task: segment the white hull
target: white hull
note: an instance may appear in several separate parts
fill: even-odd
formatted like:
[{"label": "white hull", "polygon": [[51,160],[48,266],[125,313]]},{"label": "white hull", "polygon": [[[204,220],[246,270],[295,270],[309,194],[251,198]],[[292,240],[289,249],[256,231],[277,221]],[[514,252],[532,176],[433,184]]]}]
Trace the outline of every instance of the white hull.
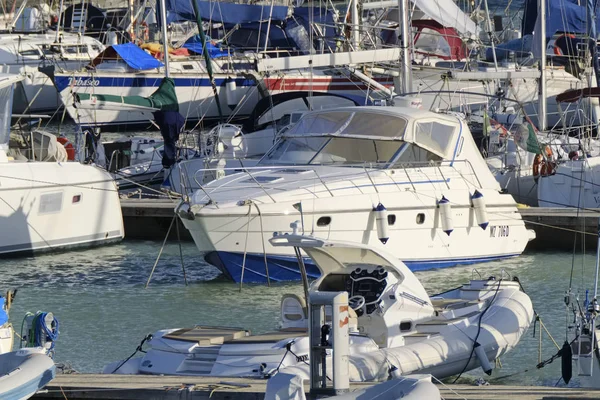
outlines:
[{"label": "white hull", "polygon": [[63,163],[47,162],[24,162],[10,161],[2,164],[3,173],[0,179],[0,218],[5,226],[12,227],[0,233],[0,254],[25,253],[42,250],[53,250],[84,245],[95,245],[117,241],[123,238],[124,232],[120,204],[115,184],[109,173],[95,167],[72,162]]},{"label": "white hull", "polygon": [[89,63],[104,48],[101,43],[92,38],[63,32],[60,36],[59,43],[55,43],[56,37],[55,33],[41,34],[0,34],[0,72],[21,75],[25,78],[22,82],[25,97],[17,95],[13,104],[13,112],[19,114],[54,113],[62,106],[62,102],[51,79],[44,73],[39,71],[39,67],[52,67],[63,71],[79,70]]},{"label": "white hull", "polygon": [[[96,108],[75,108],[73,97],[74,93],[105,94],[128,96],[150,96],[158,87],[164,75],[162,73],[144,72],[134,74],[101,71],[92,74],[84,73],[68,73],[56,74],[55,81],[63,103],[71,117],[83,126],[104,127],[102,126],[149,125],[154,119],[151,110],[119,110]],[[218,121],[219,112],[212,88],[206,73],[179,73],[172,73],[179,105],[179,111],[188,121],[203,120]],[[291,72],[282,77],[264,79],[268,92],[274,94],[290,91],[311,90],[365,97],[367,86],[361,82],[352,82],[347,78],[339,78],[316,73],[312,80],[305,73]],[[248,116],[260,98],[256,83],[242,74],[215,74],[215,80],[223,117],[240,119]],[[237,85],[234,94],[226,92],[225,81],[233,75]]]},{"label": "white hull", "polygon": [[[433,185],[429,190],[422,188],[416,193],[398,191],[376,194],[373,189],[368,195],[355,188],[348,188],[343,196],[302,201],[303,215],[292,206],[303,199],[297,191],[286,201],[260,205],[261,218],[254,207],[239,207],[235,210],[228,210],[225,216],[221,210],[204,209],[197,212],[195,220],[181,219],[201,252],[212,252],[217,259],[223,259],[233,253],[243,258],[244,252],[262,260],[261,253],[293,259],[293,250],[288,248],[274,248],[267,242],[274,232],[284,233],[290,231],[290,224],[296,221],[304,221],[303,232],[327,239],[332,238],[366,244],[390,251],[415,270],[467,263],[481,262],[491,259],[519,255],[531,237],[520,218],[512,197],[491,191],[482,191],[487,200],[490,226],[485,230],[477,226],[470,203],[468,190],[461,189],[449,190],[441,185]],[[380,201],[388,210],[388,215],[395,215],[397,221],[389,229],[389,241],[384,245],[378,240],[373,208]],[[454,231],[448,236],[441,228],[439,212],[435,202],[442,194],[453,202]],[[366,176],[360,177],[347,177],[357,185],[369,185]],[[331,217],[331,223],[324,227],[318,226],[317,221],[322,217]],[[249,259],[245,279],[253,280],[253,274]],[[424,222],[419,225],[416,220],[418,214],[424,214]],[[332,188],[344,183],[339,182],[327,184]],[[451,171],[443,171],[446,178],[452,176]],[[424,171],[434,177],[437,171]],[[271,279],[277,280],[277,275],[272,271]],[[326,176],[325,172],[321,170],[318,175]],[[311,185],[306,184],[306,190],[311,189]],[[374,173],[374,181],[379,181]]]},{"label": "white hull", "polygon": [[554,174],[540,177],[538,183],[537,194],[540,207],[565,207],[577,209],[586,208],[600,208],[600,156],[596,156],[580,160],[572,161],[566,161],[558,165]]},{"label": "white hull", "polygon": [[[464,112],[471,107],[478,109],[482,106],[494,101],[490,96],[495,95],[499,85],[505,90],[507,99],[515,100],[524,105],[524,112],[531,118],[533,123],[537,126],[538,78],[493,80],[468,80],[450,79],[446,80],[440,79],[440,74],[447,73],[447,70],[433,69],[425,69],[413,71],[415,92],[424,92],[414,95],[423,100],[423,108],[427,110],[445,110],[450,109]],[[550,72],[547,84],[547,110],[548,126],[552,127],[557,124],[561,124],[561,115],[555,97],[559,94],[571,89],[587,87],[586,83],[561,69],[557,69]],[[563,106],[562,113],[564,120],[571,126],[586,123],[587,120],[582,121],[580,110],[573,106],[569,107]],[[515,102],[507,101],[506,106],[515,108],[516,111],[520,111]]]}]

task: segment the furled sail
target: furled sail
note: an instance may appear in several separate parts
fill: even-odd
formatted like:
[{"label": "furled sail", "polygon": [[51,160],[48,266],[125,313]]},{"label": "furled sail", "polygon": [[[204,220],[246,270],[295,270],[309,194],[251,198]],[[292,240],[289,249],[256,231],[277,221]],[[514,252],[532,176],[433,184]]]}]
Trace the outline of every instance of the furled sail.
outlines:
[{"label": "furled sail", "polygon": [[83,108],[92,108],[112,110],[121,110],[125,109],[134,110],[167,111],[179,111],[179,106],[175,90],[175,85],[172,78],[164,78],[157,89],[150,97],[134,96],[102,95],[98,94],[82,93],[74,93],[76,107]]}]

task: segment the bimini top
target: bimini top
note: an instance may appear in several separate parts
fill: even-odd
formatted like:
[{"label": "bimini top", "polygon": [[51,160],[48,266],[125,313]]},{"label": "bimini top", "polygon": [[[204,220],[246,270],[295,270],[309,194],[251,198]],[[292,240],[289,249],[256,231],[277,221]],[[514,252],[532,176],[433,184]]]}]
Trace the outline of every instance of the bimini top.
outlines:
[{"label": "bimini top", "polygon": [[459,118],[449,115],[435,113],[411,108],[397,107],[343,107],[311,112],[303,116],[293,128],[283,134],[283,138],[312,137],[333,137],[405,142],[414,144],[433,153],[443,159],[453,159],[455,154],[462,129],[462,123]]}]

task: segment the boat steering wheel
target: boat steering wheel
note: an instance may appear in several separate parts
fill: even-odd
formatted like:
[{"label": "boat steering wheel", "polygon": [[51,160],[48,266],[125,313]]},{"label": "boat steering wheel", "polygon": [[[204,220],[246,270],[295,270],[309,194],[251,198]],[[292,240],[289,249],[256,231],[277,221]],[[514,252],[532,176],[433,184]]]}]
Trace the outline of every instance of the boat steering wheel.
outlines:
[{"label": "boat steering wheel", "polygon": [[354,295],[348,299],[348,304],[352,309],[356,311],[360,309],[365,305],[366,301],[364,296],[360,295]]}]

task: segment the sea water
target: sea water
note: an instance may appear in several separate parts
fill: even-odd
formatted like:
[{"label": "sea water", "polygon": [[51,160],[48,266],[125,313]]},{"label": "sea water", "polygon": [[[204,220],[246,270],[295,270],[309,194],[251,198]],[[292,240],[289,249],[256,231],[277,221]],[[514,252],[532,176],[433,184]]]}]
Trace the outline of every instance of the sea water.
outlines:
[{"label": "sea water", "polygon": [[[148,288],[144,288],[160,249],[160,242],[126,240],[111,246],[17,259],[0,260],[0,290],[17,288],[18,292],[10,314],[11,320],[18,333],[25,311],[52,311],[60,320],[60,336],[56,345],[56,361],[70,364],[78,372],[97,373],[108,363],[128,357],[146,335],[160,329],[189,327],[198,324],[242,327],[258,333],[277,329],[281,294],[292,292],[302,295],[300,283],[240,286],[225,280],[217,269],[207,264],[190,241],[181,245],[188,285],[185,285],[178,243],[168,243],[151,279]],[[565,327],[573,318],[566,314],[563,299],[569,284],[573,264],[573,289],[593,289],[595,254],[577,255],[574,260],[569,253],[547,252],[527,252],[522,256],[502,261],[416,273],[430,294],[456,287],[472,278],[495,276],[499,278],[519,277],[535,308],[559,345],[565,341]],[[531,385],[554,385],[560,377],[560,359],[538,371],[538,336],[533,338],[533,325],[524,336],[516,349],[501,358],[502,367],[494,370],[491,382]],[[546,359],[558,350],[544,334],[541,358]],[[479,369],[465,376],[469,380],[481,376],[489,380]],[[541,328],[537,325],[536,336]]]}]

